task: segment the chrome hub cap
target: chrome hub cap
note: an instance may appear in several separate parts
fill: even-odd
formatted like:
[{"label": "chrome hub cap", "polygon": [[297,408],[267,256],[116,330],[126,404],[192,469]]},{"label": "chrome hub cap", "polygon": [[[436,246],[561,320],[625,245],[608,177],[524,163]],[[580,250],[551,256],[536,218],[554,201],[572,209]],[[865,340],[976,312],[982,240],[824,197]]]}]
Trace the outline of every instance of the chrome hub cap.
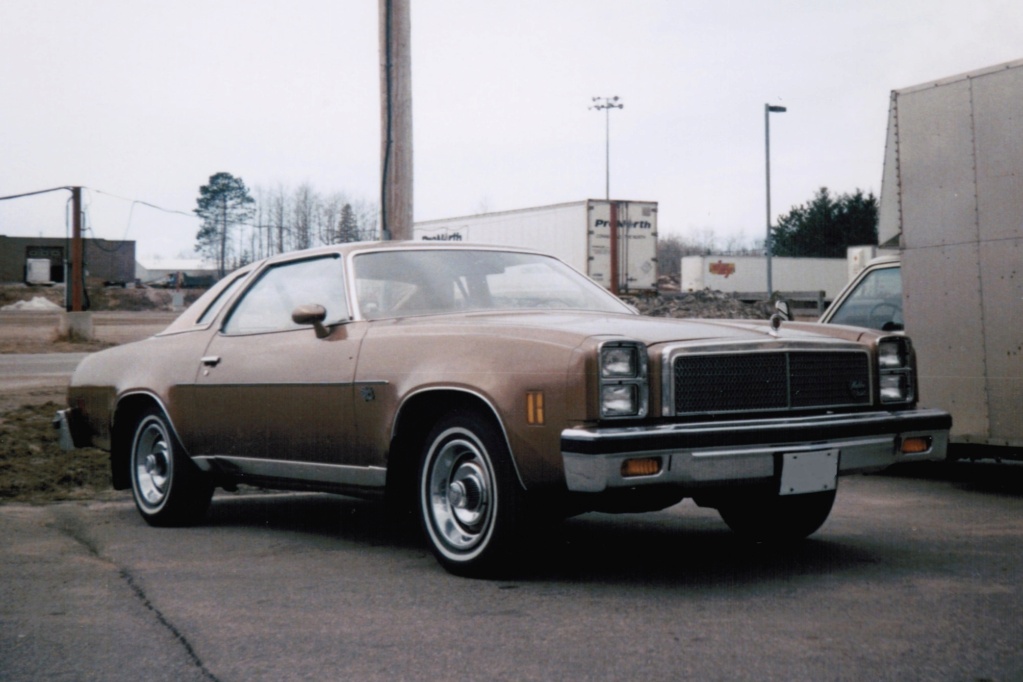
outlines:
[{"label": "chrome hub cap", "polygon": [[157,422],[150,422],[138,431],[136,438],[134,452],[135,465],[134,470],[136,488],[141,499],[147,506],[157,507],[164,502],[169,491],[173,470],[172,456],[168,446],[166,433]]},{"label": "chrome hub cap", "polygon": [[442,443],[439,450],[433,458],[427,481],[428,508],[431,531],[446,545],[456,552],[470,552],[487,536],[494,511],[493,478],[488,462],[478,443],[467,438],[455,438]]},{"label": "chrome hub cap", "polygon": [[465,526],[471,528],[476,526],[487,510],[488,496],[486,485],[484,481],[485,475],[475,462],[468,462],[461,465],[455,473],[448,489],[448,501],[457,520]]}]

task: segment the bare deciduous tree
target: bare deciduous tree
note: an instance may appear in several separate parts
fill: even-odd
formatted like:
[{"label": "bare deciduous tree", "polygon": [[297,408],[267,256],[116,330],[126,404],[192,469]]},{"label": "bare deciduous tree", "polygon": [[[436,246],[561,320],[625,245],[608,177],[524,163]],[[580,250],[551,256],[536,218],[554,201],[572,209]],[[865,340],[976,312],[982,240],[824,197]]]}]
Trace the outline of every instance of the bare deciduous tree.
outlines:
[{"label": "bare deciduous tree", "polygon": [[309,182],[292,189],[280,183],[270,189],[256,188],[250,195],[244,185],[246,199],[237,198],[237,211],[229,204],[226,220],[223,202],[219,203],[205,195],[227,190],[227,180],[240,180],[224,173],[211,176],[210,185],[201,187],[198,214],[205,220],[197,239],[197,248],[219,264],[222,257],[224,271],[264,257],[319,245],[378,239],[378,208],[373,202],[351,199],[343,191],[320,195]]}]

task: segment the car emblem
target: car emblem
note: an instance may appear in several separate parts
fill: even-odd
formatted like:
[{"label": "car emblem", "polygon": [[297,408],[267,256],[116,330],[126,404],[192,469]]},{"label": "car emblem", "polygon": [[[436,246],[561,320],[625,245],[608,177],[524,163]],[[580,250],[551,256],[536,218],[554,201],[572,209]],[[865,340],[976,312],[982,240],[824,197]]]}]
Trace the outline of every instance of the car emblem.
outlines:
[{"label": "car emblem", "polygon": [[867,387],[866,382],[859,380],[852,380],[849,384],[849,392],[855,397],[862,397],[866,395],[867,391]]}]

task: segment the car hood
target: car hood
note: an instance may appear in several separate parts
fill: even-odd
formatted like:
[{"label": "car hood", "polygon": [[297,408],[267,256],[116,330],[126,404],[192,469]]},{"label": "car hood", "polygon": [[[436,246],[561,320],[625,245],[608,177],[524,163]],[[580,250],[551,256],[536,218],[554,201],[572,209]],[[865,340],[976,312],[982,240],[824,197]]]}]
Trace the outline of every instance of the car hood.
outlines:
[{"label": "car hood", "polygon": [[620,338],[639,341],[651,346],[668,343],[710,341],[733,343],[748,341],[764,341],[776,338],[794,341],[856,340],[831,328],[810,324],[783,324],[776,334],[772,334],[770,323],[765,320],[690,319],[660,318],[629,314],[597,313],[569,311],[546,311],[542,312],[493,312],[430,316],[379,321],[373,324],[381,331],[387,329],[412,334],[499,334],[503,336],[520,336],[568,345],[575,345],[585,338],[597,337]]}]

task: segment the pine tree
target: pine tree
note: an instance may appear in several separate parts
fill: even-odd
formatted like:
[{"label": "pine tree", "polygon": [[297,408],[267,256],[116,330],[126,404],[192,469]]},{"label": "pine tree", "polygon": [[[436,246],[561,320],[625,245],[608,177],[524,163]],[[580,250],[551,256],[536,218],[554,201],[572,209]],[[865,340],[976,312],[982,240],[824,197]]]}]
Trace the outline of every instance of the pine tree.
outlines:
[{"label": "pine tree", "polygon": [[219,172],[209,177],[209,183],[200,187],[200,192],[194,212],[204,221],[197,234],[196,251],[216,262],[219,276],[223,277],[227,269],[227,260],[230,252],[232,227],[251,219],[254,201],[241,178],[237,178],[227,172]]},{"label": "pine tree", "polygon": [[350,203],[346,203],[342,207],[339,230],[339,242],[346,243],[360,240],[359,227],[352,207]]}]

